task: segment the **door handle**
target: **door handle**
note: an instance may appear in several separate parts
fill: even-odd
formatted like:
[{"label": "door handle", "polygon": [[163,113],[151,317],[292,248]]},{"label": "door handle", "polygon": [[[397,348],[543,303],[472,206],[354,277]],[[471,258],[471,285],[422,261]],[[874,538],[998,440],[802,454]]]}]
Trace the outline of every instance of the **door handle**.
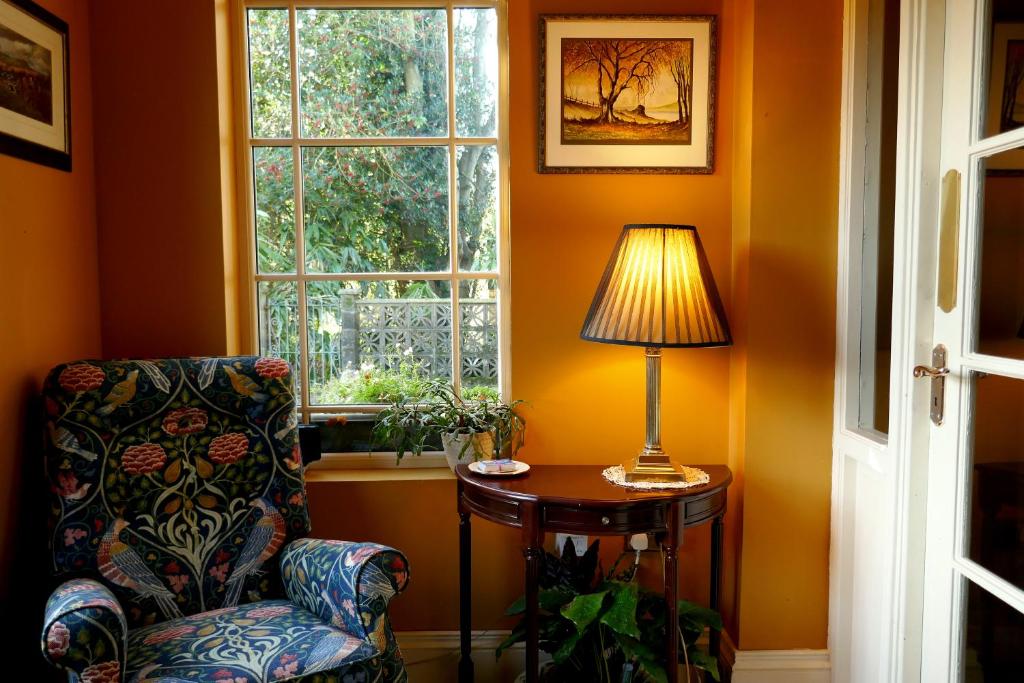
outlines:
[{"label": "door handle", "polygon": [[949,369],[944,367],[942,369],[924,365],[916,365],[913,370],[913,374],[915,378],[919,378],[927,376],[931,378],[944,377],[949,374]]},{"label": "door handle", "polygon": [[913,368],[913,377],[918,378],[928,377],[931,381],[930,416],[933,423],[938,426],[942,424],[944,416],[944,396],[945,378],[951,371],[946,367],[947,353],[945,346],[939,343],[932,351],[932,365],[918,365]]}]

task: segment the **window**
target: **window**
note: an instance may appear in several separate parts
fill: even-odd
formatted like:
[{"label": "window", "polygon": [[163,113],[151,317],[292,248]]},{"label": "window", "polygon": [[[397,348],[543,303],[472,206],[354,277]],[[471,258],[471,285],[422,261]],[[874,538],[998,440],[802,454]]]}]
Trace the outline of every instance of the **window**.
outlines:
[{"label": "window", "polygon": [[845,335],[847,368],[844,427],[877,443],[884,443],[889,432],[895,231],[897,206],[896,192],[900,21],[900,0],[865,0],[862,20],[865,30],[858,36],[856,49],[864,58],[857,77],[863,84],[851,106],[857,118],[848,127],[859,153],[850,156],[847,177],[849,206],[845,208],[848,234],[847,266],[854,275],[844,284],[849,308],[849,328]]},{"label": "window", "polygon": [[247,88],[245,134],[248,171],[252,300],[255,308],[253,338],[261,354],[282,356],[297,369],[300,414],[306,422],[315,414],[366,411],[401,394],[413,398],[426,378],[447,378],[467,396],[499,393],[506,383],[507,363],[500,341],[504,338],[507,231],[503,117],[499,94],[504,88],[499,41],[505,23],[503,2],[405,2],[392,6],[385,0],[370,8],[361,3],[243,3]]}]

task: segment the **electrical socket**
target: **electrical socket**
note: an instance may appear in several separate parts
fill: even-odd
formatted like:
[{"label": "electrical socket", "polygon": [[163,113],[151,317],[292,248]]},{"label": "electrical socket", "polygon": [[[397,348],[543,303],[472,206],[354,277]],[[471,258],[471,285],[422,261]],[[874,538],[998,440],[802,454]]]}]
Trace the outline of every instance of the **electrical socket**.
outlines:
[{"label": "electrical socket", "polygon": [[636,551],[644,551],[649,549],[649,541],[647,533],[638,533],[631,536],[629,540],[629,544],[632,549]]},{"label": "electrical socket", "polygon": [[641,534],[624,535],[624,550],[645,552],[660,551],[660,546],[658,536],[653,533]]},{"label": "electrical socket", "polygon": [[586,551],[588,547],[588,536],[584,535],[567,534],[563,533],[556,533],[555,538],[555,542],[557,551],[560,557],[565,546],[566,540],[571,540],[577,557],[582,556]]}]

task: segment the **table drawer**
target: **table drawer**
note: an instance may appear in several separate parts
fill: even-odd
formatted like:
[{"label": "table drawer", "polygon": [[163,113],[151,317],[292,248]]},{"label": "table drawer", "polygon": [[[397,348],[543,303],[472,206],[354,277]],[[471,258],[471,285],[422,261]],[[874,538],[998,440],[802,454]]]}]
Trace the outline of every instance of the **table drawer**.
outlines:
[{"label": "table drawer", "polygon": [[684,526],[689,526],[702,523],[703,522],[719,513],[725,505],[726,499],[726,494],[724,490],[721,490],[704,497],[693,500],[689,500],[684,503],[683,514],[684,518],[683,522]]},{"label": "table drawer", "polygon": [[605,510],[598,508],[589,508],[580,506],[546,505],[543,510],[542,523],[547,531],[584,531],[590,533],[630,533],[653,532],[663,530],[666,525],[666,515],[667,505],[650,506],[613,510]]},{"label": "table drawer", "polygon": [[463,503],[472,512],[486,519],[502,524],[513,526],[521,526],[519,505],[517,502],[489,497],[472,490],[463,490],[462,495]]}]

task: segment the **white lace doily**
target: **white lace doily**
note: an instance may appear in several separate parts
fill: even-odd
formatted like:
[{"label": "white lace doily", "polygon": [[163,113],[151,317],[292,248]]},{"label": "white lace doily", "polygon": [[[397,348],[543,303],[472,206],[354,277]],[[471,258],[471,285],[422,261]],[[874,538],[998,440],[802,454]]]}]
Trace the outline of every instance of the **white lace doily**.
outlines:
[{"label": "white lace doily", "polygon": [[625,480],[625,471],[622,465],[606,468],[602,473],[605,479],[614,484],[632,489],[646,490],[667,489],[683,489],[707,484],[710,479],[707,473],[697,468],[682,466],[686,479],[685,481],[634,481],[630,482]]}]

